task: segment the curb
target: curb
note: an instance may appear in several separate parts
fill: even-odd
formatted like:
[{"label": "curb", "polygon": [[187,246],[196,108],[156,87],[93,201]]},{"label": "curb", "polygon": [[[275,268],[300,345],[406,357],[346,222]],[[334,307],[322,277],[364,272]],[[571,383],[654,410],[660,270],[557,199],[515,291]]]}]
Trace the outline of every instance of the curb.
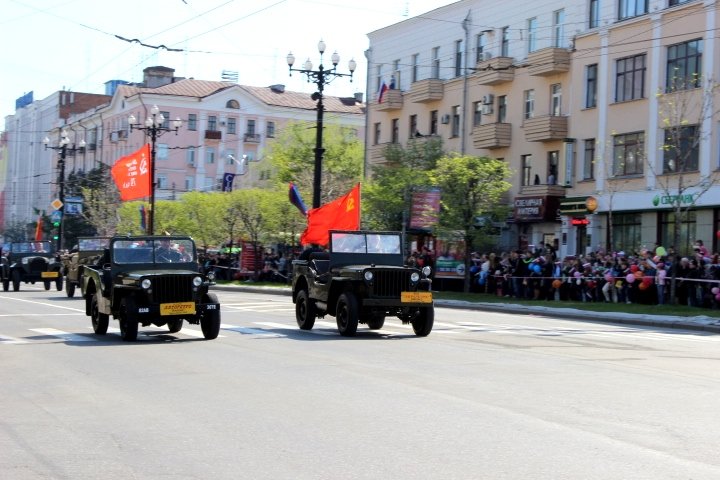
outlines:
[{"label": "curb", "polygon": [[[685,317],[641,314],[607,313],[602,314],[569,308],[560,308],[476,302],[472,302],[453,300],[436,300],[435,305],[447,308],[470,310],[480,310],[503,313],[511,313],[523,315],[551,316],[571,320],[579,320],[591,322],[633,325],[701,331],[715,333],[720,333],[720,319],[704,316]],[[222,291],[236,291],[284,296],[291,296],[292,292],[289,287],[269,287],[237,285],[213,285],[211,289]]]}]

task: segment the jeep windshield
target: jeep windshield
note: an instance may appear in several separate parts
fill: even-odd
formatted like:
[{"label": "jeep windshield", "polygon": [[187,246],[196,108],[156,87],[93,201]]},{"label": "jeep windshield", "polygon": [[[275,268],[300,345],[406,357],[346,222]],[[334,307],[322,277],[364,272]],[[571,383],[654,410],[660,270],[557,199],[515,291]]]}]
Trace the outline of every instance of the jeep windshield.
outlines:
[{"label": "jeep windshield", "polygon": [[78,251],[101,251],[109,246],[109,238],[78,238]]},{"label": "jeep windshield", "polygon": [[116,264],[155,264],[178,263],[187,263],[196,261],[196,254],[194,242],[188,238],[184,238],[162,237],[164,238],[115,240],[111,246],[113,262]]},{"label": "jeep windshield", "polygon": [[331,232],[331,251],[335,253],[354,253],[391,254],[396,255],[401,254],[401,239],[399,234],[393,233]]},{"label": "jeep windshield", "polygon": [[11,253],[52,253],[52,248],[50,242],[46,241],[41,241],[39,242],[20,242],[12,243],[10,249]]}]

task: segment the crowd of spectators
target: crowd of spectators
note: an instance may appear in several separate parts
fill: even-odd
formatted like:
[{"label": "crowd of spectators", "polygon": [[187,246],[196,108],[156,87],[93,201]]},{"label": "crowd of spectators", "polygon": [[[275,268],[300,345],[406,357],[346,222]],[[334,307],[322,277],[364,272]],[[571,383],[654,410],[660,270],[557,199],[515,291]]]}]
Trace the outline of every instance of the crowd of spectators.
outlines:
[{"label": "crowd of spectators", "polygon": [[218,280],[247,280],[263,282],[269,282],[288,283],[292,266],[292,261],[295,257],[295,252],[291,250],[284,252],[277,252],[273,249],[260,249],[261,258],[256,263],[258,269],[250,269],[242,265],[240,254],[232,254],[219,252],[205,253],[200,256],[200,261],[205,273],[213,272]]},{"label": "crowd of spectators", "polygon": [[628,303],[635,303],[652,305],[673,303],[671,297],[671,280],[674,274],[676,280],[675,297],[676,303],[689,306],[714,309],[720,307],[720,254],[710,254],[699,239],[694,246],[693,255],[679,256],[672,247],[666,249],[657,243],[653,249],[643,249],[637,252],[622,252],[608,253],[599,251],[580,256],[570,256],[560,259],[550,245],[531,251],[520,250],[498,254],[472,254],[470,271],[473,276],[473,290],[478,292],[520,299],[535,300]]}]

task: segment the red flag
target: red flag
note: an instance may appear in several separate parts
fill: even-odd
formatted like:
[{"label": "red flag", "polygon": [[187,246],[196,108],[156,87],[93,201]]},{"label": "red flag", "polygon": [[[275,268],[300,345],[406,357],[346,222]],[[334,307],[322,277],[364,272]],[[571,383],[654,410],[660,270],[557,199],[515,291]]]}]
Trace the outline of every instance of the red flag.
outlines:
[{"label": "red flag", "polygon": [[150,196],[151,192],[150,171],[151,166],[150,145],[146,144],[137,151],[119,159],[111,169],[112,176],[120,192],[121,200],[126,201]]},{"label": "red flag", "polygon": [[42,241],[43,233],[43,228],[42,230],[43,222],[42,215],[40,215],[37,221],[35,233],[35,241],[38,242]]},{"label": "red flag", "polygon": [[308,225],[301,237],[301,244],[305,245],[309,244],[326,245],[329,243],[329,230],[358,230],[360,225],[360,184],[358,183],[349,193],[344,196],[318,208],[308,210]]}]

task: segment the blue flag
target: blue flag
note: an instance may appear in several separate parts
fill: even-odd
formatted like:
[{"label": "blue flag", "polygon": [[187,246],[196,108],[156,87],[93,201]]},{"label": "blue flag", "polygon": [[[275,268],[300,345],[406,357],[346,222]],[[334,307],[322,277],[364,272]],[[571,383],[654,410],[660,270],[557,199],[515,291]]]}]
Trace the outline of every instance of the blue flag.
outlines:
[{"label": "blue flag", "polygon": [[223,186],[222,191],[225,192],[231,192],[233,188],[233,183],[235,175],[236,174],[230,173],[225,173],[223,177]]},{"label": "blue flag", "polygon": [[298,208],[301,213],[305,216],[307,215],[307,209],[302,199],[299,191],[295,185],[290,181],[289,188],[289,198],[290,202]]}]

